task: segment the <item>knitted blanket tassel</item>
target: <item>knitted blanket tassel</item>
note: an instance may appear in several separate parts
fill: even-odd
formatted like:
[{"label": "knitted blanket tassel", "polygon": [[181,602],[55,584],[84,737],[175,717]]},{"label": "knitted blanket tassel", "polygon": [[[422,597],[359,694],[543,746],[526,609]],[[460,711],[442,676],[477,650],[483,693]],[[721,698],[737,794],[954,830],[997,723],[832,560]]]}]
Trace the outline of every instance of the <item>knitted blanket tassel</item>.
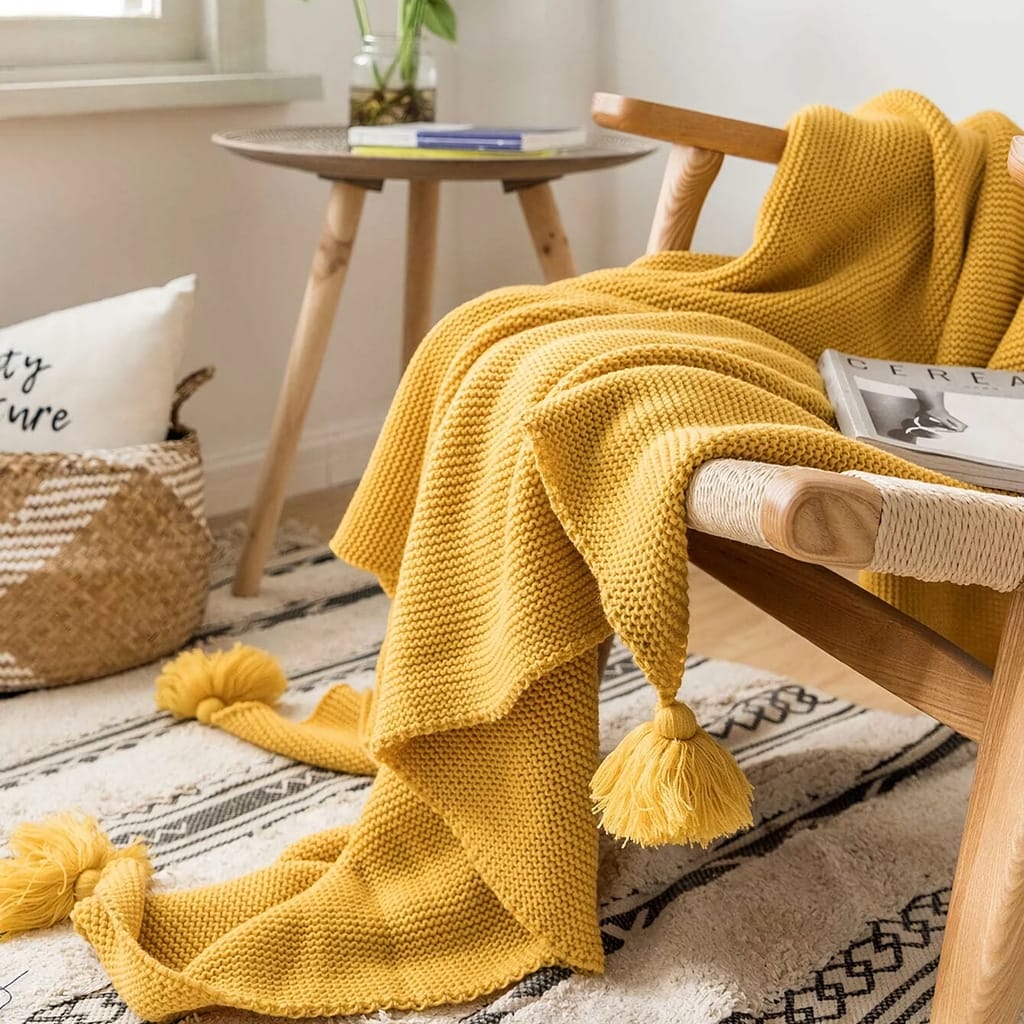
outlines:
[{"label": "knitted blanket tassel", "polygon": [[134,860],[147,880],[152,871],[146,847],[140,842],[118,850],[93,819],[69,813],[55,815],[41,823],[23,823],[15,830],[9,842],[14,857],[0,862],[0,941],[24,932],[50,927],[68,918],[76,902],[93,894],[106,866],[121,860]]},{"label": "knitted blanket tassel", "polygon": [[690,707],[674,699],[659,706],[653,721],[636,726],[603,761],[592,781],[591,789],[596,811],[602,813],[602,825],[610,834],[646,846],[695,843],[707,847],[712,841],[752,825],[752,787],[732,755],[699,726]]}]

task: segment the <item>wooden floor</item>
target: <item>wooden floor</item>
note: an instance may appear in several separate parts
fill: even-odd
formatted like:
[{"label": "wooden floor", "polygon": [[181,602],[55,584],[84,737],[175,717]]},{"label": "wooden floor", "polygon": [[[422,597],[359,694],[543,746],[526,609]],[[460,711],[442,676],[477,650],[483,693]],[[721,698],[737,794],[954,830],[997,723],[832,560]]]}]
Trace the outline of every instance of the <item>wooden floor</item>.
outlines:
[{"label": "wooden floor", "polygon": [[[760,667],[808,685],[827,690],[860,704],[905,713],[917,713],[908,705],[815,647],[745,601],[692,565],[690,571],[691,616],[690,650],[707,656],[736,661]],[[330,537],[351,497],[353,486],[349,485],[303,495],[289,500],[285,507],[285,518],[297,520],[311,527],[326,540]],[[240,518],[240,514],[218,518],[214,526]]]}]

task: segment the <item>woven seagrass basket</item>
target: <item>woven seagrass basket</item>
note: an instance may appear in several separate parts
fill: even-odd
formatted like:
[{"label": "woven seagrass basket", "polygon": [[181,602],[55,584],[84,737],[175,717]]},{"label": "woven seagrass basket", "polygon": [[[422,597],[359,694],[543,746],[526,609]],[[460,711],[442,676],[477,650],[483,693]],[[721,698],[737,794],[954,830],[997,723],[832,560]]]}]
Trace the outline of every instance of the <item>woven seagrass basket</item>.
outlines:
[{"label": "woven seagrass basket", "polygon": [[182,646],[201,623],[207,598],[213,546],[204,513],[202,464],[197,436],[178,419],[181,406],[214,372],[206,368],[185,379],[177,388],[167,440],[161,443],[71,454],[0,454],[0,693],[58,686],[92,679],[151,661]]}]

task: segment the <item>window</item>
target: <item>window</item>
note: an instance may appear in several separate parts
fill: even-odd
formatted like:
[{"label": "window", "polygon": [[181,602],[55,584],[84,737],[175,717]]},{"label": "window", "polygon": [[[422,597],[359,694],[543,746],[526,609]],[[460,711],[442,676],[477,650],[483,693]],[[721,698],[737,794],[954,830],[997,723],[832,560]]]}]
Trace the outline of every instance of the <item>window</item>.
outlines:
[{"label": "window", "polygon": [[160,16],[160,6],[157,0],[0,0],[0,17],[97,17]]},{"label": "window", "polygon": [[198,0],[17,0],[0,0],[0,67],[25,69],[36,67],[129,64],[156,62],[175,63],[202,59],[202,5]]},{"label": "window", "polygon": [[317,75],[268,72],[265,67],[264,0],[0,0],[0,118],[162,107],[247,103],[269,103],[320,97],[323,88]]}]

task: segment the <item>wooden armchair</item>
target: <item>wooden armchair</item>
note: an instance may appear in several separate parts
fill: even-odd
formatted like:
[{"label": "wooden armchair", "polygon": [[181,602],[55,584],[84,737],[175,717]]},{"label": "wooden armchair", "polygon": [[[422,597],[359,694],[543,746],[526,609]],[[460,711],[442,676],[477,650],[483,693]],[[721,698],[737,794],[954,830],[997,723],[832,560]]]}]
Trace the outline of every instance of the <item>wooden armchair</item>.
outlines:
[{"label": "wooden armchair", "polygon": [[[980,743],[977,767],[959,858],[931,1017],[933,1024],[1016,1024],[1024,1004],[1024,514],[1024,500],[859,474],[843,474],[719,459],[699,469],[687,494],[690,558],[696,565],[824,650],[924,712]],[[592,117],[601,126],[672,143],[648,244],[648,252],[688,248],[703,203],[726,154],[772,163],[779,161],[787,139],[786,131],[600,92],[593,97]],[[825,566],[867,568],[925,580],[978,584],[1014,594],[994,672],[937,634]],[[1009,172],[1024,185],[1024,148],[1009,154]],[[944,543],[926,543],[941,534]]]}]

